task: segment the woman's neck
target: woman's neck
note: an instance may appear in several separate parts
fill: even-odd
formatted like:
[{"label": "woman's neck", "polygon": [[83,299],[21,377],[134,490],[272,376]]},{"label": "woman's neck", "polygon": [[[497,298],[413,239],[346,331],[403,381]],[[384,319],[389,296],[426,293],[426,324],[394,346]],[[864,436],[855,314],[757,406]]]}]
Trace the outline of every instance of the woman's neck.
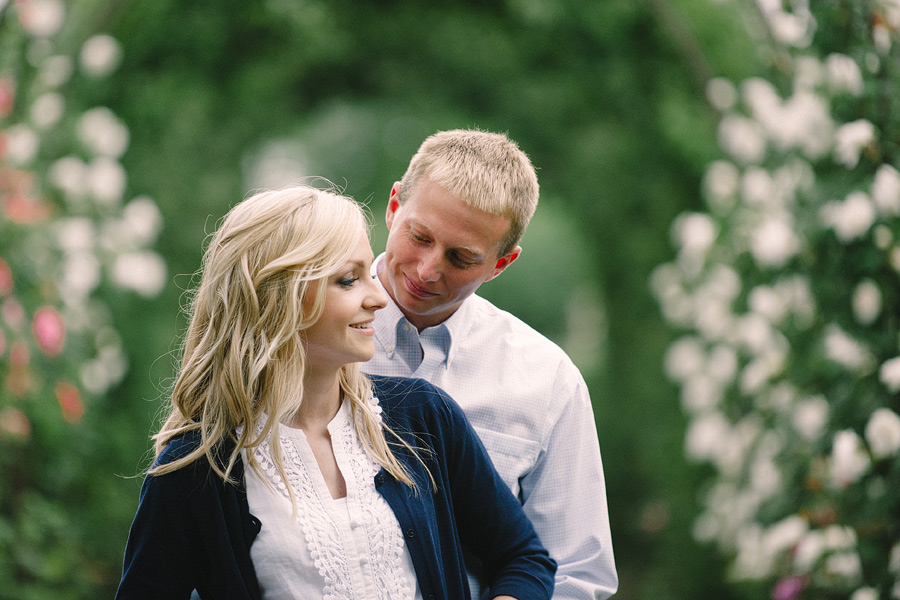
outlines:
[{"label": "woman's neck", "polygon": [[329,375],[321,376],[308,372],[304,380],[304,388],[302,401],[299,409],[290,425],[308,431],[324,431],[340,409],[342,397],[338,372]]}]

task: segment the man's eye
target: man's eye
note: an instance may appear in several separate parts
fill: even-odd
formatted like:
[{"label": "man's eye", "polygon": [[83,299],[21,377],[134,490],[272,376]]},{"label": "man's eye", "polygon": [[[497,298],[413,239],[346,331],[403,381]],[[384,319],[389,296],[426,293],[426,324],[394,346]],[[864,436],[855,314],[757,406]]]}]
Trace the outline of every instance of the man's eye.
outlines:
[{"label": "man's eye", "polygon": [[463,268],[467,268],[475,265],[476,263],[475,261],[469,260],[465,258],[458,255],[451,256],[451,261],[457,266]]}]

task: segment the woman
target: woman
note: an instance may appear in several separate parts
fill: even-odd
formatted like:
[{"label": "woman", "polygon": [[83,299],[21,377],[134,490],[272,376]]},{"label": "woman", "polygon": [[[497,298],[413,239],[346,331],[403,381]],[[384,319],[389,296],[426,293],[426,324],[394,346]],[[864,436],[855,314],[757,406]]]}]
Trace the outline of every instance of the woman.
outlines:
[{"label": "woman", "polygon": [[494,598],[550,598],[555,568],[516,500],[493,469],[485,451],[457,405],[440,390],[421,380],[365,377],[356,365],[374,353],[372,317],[387,299],[370,272],[372,258],[364,216],[359,206],[349,198],[303,186],[255,195],[232,208],[207,248],[167,419],[155,439],[156,459],[146,478],[126,549],[124,571],[116,598],[189,598],[194,588],[204,600],[274,598],[452,599],[469,597],[462,548],[479,558]]}]

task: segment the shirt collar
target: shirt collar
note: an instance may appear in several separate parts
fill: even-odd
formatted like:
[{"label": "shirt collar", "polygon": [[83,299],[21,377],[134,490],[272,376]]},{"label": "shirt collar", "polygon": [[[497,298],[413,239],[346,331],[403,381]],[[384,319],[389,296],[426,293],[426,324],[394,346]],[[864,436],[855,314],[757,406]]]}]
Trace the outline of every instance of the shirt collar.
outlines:
[{"label": "shirt collar", "polygon": [[[397,345],[397,339],[398,333],[405,324],[414,329],[414,327],[406,318],[385,289],[378,276],[384,268],[384,254],[382,253],[373,262],[371,272],[378,284],[388,297],[388,301],[385,308],[381,309],[379,317],[375,322],[376,339],[381,345],[388,356],[392,358]],[[440,324],[425,330],[442,329],[439,336],[446,350],[448,367],[454,357],[456,349],[460,344],[454,344],[454,340],[463,340],[473,324],[472,314],[475,309],[471,298],[467,298],[461,305],[450,317]]]}]

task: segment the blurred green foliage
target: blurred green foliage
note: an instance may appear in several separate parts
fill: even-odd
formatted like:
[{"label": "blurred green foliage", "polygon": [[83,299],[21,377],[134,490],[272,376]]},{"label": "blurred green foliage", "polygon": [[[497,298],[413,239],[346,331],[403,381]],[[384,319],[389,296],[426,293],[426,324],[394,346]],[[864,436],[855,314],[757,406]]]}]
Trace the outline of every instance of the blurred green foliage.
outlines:
[{"label": "blurred green foliage", "polygon": [[[715,116],[703,98],[703,84],[711,74],[740,79],[757,70],[757,58],[742,21],[722,5],[704,0],[512,0],[504,2],[417,3],[399,0],[360,3],[346,0],[156,0],[149,2],[82,0],[69,6],[80,40],[102,31],[114,35],[124,46],[124,61],[113,77],[77,92],[87,105],[106,104],[129,126],[132,144],[122,160],[128,172],[130,193],[152,195],[166,218],[158,248],[170,266],[170,285],[153,303],[122,294],[108,299],[132,362],[130,373],[93,416],[85,416],[91,467],[79,471],[79,489],[66,520],[35,497],[35,532],[9,532],[0,524],[0,544],[36,539],[46,546],[81,544],[92,561],[90,585],[71,587],[86,597],[111,596],[117,582],[127,532],[158,411],[174,367],[183,294],[199,264],[204,239],[228,208],[247,194],[256,160],[274,140],[297,144],[298,176],[325,176],[372,207],[376,253],[384,241],[383,210],[389,190],[424,137],[443,128],[476,127],[509,133],[537,165],[543,204],[525,240],[523,260],[482,291],[564,345],[569,322],[579,326],[579,314],[565,315],[576,289],[606,316],[592,321],[600,344],[584,368],[592,393],[606,472],[612,530],[621,583],[618,598],[737,598],[713,552],[693,544],[689,532],[696,509],[695,486],[702,474],[682,460],[683,421],[674,387],[661,375],[661,358],[672,334],[665,328],[646,284],[651,268],[670,258],[668,225],[677,213],[700,205],[699,180],[706,162],[716,157]],[[64,597],[41,589],[5,588],[7,582],[52,581],[67,567],[48,564],[27,577],[0,564],[0,589],[18,590],[7,597]],[[68,452],[64,438],[46,442],[53,452]]]}]

